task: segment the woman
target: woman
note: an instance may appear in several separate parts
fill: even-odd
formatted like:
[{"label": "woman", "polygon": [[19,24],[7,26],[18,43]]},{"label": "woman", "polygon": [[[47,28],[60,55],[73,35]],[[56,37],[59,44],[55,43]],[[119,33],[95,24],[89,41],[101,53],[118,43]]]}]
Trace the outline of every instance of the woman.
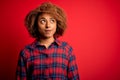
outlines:
[{"label": "woman", "polygon": [[35,41],[32,43],[28,45],[22,50],[21,51],[19,56],[17,69],[16,74],[16,79],[19,80],[79,80],[78,68],[76,62],[75,55],[73,54],[73,50],[71,46],[66,42],[65,42],[58,40],[58,37],[62,36],[66,28],[66,17],[63,10],[57,6],[49,2],[47,2],[40,5],[40,6],[33,10],[29,12],[25,19],[25,24],[28,31],[33,38],[35,38]]}]

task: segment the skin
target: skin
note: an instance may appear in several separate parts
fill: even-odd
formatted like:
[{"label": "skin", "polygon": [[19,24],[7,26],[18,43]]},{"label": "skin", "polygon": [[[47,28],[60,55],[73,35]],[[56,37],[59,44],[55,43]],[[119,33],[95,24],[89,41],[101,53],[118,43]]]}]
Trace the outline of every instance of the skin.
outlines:
[{"label": "skin", "polygon": [[40,34],[40,38],[41,37],[39,41],[41,45],[43,45],[47,48],[48,48],[50,44],[54,41],[54,35],[56,31],[57,25],[56,19],[51,15],[46,13],[41,14],[43,15],[39,15],[38,20],[38,30]]}]

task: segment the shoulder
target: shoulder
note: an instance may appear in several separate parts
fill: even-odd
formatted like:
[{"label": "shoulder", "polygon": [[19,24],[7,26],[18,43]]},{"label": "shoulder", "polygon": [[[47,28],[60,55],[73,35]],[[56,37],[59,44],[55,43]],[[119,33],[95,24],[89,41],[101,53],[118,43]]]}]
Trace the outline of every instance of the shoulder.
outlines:
[{"label": "shoulder", "polygon": [[60,47],[66,50],[67,51],[69,52],[67,53],[71,53],[73,50],[73,48],[71,44],[65,41],[60,41],[61,44]]},{"label": "shoulder", "polygon": [[31,43],[24,46],[20,51],[20,56],[26,57],[30,55],[31,53],[35,48],[35,41]]},{"label": "shoulder", "polygon": [[72,46],[70,45],[71,44],[66,41],[58,40],[58,41],[60,44],[60,46],[65,47],[71,47],[72,49]]},{"label": "shoulder", "polygon": [[72,48],[72,47],[69,43],[65,41],[61,41],[61,46],[64,47],[68,47]]},{"label": "shoulder", "polygon": [[25,45],[22,49],[22,51],[30,51],[34,49],[34,43],[32,43]]}]

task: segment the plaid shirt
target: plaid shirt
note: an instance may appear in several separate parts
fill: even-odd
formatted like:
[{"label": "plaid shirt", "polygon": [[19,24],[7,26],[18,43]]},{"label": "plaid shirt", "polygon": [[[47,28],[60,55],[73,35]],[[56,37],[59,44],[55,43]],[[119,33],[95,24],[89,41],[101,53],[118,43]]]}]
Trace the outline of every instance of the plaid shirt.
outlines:
[{"label": "plaid shirt", "polygon": [[65,42],[60,41],[56,39],[46,50],[45,46],[39,44],[39,42],[35,40],[32,44],[28,45],[22,50],[21,51],[19,56],[17,68],[16,73],[16,80],[80,80],[79,78],[78,69],[75,58],[75,55],[73,53],[72,47]]}]

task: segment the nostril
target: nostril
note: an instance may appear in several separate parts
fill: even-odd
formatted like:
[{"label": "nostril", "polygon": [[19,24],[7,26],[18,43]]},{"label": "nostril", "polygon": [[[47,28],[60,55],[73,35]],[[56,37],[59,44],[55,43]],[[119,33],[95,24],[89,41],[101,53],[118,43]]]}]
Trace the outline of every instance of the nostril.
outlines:
[{"label": "nostril", "polygon": [[46,24],[46,28],[49,28],[51,26],[48,24]]},{"label": "nostril", "polygon": [[47,26],[46,24],[46,28],[49,28],[48,24]]},{"label": "nostril", "polygon": [[46,28],[49,28],[50,27],[50,23],[48,21],[46,24]]}]

